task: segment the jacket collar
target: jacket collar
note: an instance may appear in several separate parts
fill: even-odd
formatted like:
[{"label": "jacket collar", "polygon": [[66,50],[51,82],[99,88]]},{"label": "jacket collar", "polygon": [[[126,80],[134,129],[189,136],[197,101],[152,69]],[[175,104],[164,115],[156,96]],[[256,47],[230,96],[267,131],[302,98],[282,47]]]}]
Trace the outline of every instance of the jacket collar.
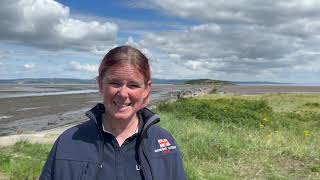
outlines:
[{"label": "jacket collar", "polygon": [[[147,108],[143,108],[137,112],[140,117],[142,118],[144,126],[143,124],[142,134],[143,133],[150,127],[150,126],[159,122],[160,121],[160,117]],[[92,121],[99,127],[102,125],[102,115],[105,111],[105,108],[103,104],[102,103],[98,103],[97,105],[90,110],[86,112],[86,116]]]}]

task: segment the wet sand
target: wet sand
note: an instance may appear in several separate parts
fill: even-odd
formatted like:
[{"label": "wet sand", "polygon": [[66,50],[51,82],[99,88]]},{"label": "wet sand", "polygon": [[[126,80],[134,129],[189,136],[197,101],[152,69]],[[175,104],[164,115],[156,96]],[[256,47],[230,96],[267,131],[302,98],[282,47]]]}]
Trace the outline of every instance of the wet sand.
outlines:
[{"label": "wet sand", "polygon": [[27,131],[39,131],[77,122],[85,120],[84,114],[86,110],[87,110],[95,104],[100,101],[98,93],[90,93],[88,94],[82,94],[62,95],[50,96],[28,97],[10,98],[0,99],[0,117],[3,117],[0,120],[0,135],[14,134],[18,134]]},{"label": "wet sand", "polygon": [[[6,98],[0,98],[0,136],[27,133],[41,131],[72,124],[74,124],[88,120],[84,113],[91,108],[97,103],[101,101],[99,94],[97,93],[75,94],[56,95],[36,96]],[[169,99],[176,98],[178,92],[182,91],[186,93],[197,92],[198,89],[203,88],[203,86],[177,85],[156,85],[152,87],[151,98],[151,105],[156,102]],[[15,86],[11,89],[11,93],[21,93],[48,92],[75,90],[81,90],[91,88],[96,88],[92,85],[34,85],[32,86],[22,85],[20,86]],[[3,92],[8,93],[10,90],[10,86],[0,86],[0,96]]]}]

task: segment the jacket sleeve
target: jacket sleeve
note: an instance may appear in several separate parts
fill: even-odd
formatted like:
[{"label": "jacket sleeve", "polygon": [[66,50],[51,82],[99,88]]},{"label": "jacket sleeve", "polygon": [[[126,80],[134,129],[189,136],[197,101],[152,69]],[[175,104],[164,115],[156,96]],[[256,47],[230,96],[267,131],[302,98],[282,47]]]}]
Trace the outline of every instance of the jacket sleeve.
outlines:
[{"label": "jacket sleeve", "polygon": [[149,168],[144,169],[150,169],[150,176],[146,177],[146,179],[160,180],[164,179],[169,180],[185,180],[187,179],[182,160],[182,156],[179,149],[178,145],[173,137],[169,132],[164,129],[155,127],[152,130],[150,127],[150,134],[149,138],[145,139],[144,147],[146,160],[141,162],[143,166],[149,165]]},{"label": "jacket sleeve", "polygon": [[42,172],[40,176],[39,180],[53,180],[54,178],[54,168],[56,153],[57,148],[59,139],[59,137],[55,142],[49,154],[45,164],[42,170]]}]

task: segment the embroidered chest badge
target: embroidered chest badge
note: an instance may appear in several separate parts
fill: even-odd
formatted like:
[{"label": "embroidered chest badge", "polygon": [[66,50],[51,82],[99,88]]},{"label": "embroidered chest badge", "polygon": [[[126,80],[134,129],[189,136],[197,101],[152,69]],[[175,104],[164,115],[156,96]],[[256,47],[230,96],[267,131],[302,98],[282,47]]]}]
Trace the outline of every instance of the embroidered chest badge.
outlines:
[{"label": "embroidered chest badge", "polygon": [[176,146],[172,146],[168,140],[166,139],[158,139],[158,142],[160,147],[159,149],[155,149],[156,154],[158,152],[163,152],[161,153],[166,154],[170,153],[171,150],[176,149]]}]

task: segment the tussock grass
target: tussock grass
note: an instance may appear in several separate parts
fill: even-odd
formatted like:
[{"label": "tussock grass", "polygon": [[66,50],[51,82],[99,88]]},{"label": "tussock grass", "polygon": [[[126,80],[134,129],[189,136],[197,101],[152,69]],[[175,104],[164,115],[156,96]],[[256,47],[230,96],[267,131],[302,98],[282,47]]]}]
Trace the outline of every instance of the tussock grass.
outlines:
[{"label": "tussock grass", "polygon": [[22,179],[26,180],[30,180],[37,179],[41,171],[52,145],[40,144],[32,144],[25,141],[20,141],[13,146],[0,149],[0,171],[12,179],[20,180]]},{"label": "tussock grass", "polygon": [[278,94],[274,95],[244,96],[222,96],[214,95],[204,96],[194,99],[186,99],[180,100],[174,103],[166,103],[159,105],[156,110],[162,118],[161,125],[172,133],[177,140],[183,155],[184,163],[189,179],[320,179],[320,125],[320,114],[317,105],[319,103],[320,95],[313,95]]},{"label": "tussock grass", "polygon": [[164,112],[173,113],[179,118],[184,118],[193,117],[199,120],[203,121],[207,121],[224,124],[225,123],[229,124],[232,123],[235,125],[243,127],[260,125],[256,122],[265,117],[269,117],[272,110],[264,101],[260,101],[240,99],[226,99],[223,98],[214,100],[210,99],[182,99],[174,103],[165,103],[157,105],[157,110]]}]

